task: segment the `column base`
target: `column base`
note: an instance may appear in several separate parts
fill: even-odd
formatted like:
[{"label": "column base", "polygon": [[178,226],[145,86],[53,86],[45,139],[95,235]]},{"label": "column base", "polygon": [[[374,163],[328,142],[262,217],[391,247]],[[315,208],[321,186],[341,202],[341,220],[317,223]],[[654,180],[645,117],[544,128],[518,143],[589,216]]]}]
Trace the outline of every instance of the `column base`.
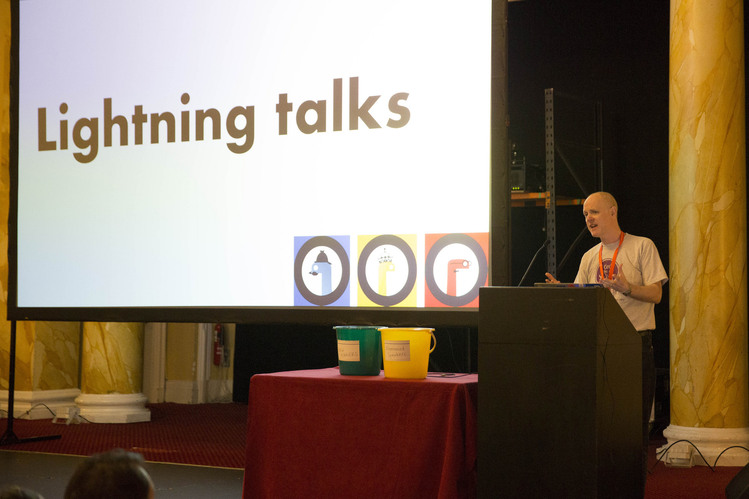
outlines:
[{"label": "column base", "polygon": [[[14,408],[14,418],[19,418],[36,420],[40,419],[67,418],[70,409],[75,407],[75,398],[80,395],[80,389],[76,389],[48,390],[24,391],[15,390],[13,402]],[[8,390],[2,390],[0,393],[0,409],[7,412],[9,394]]]},{"label": "column base", "polygon": [[749,428],[700,428],[671,425],[662,434],[669,440],[667,444],[657,449],[657,455],[664,464],[669,467],[718,466],[742,467],[749,464],[749,455],[745,448],[730,448],[736,446],[749,448]]},{"label": "column base", "polygon": [[147,399],[144,394],[82,394],[74,400],[80,409],[80,416],[90,423],[133,423],[150,421],[150,410],[144,407]]}]

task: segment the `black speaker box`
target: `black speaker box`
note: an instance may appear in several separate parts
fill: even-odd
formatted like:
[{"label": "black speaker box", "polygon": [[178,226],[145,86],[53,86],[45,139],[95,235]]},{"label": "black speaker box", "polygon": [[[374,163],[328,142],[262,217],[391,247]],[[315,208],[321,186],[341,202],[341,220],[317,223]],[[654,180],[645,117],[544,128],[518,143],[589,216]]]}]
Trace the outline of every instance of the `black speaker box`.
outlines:
[{"label": "black speaker box", "polygon": [[727,499],[749,499],[749,465],[747,465],[738,472],[737,474],[726,487],[725,491]]}]

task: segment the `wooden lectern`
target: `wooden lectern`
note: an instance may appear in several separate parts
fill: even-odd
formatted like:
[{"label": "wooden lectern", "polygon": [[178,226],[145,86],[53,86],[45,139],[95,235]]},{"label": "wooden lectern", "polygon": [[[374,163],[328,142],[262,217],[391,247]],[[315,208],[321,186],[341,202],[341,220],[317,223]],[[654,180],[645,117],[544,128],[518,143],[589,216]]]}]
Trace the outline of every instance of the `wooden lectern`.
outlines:
[{"label": "wooden lectern", "polygon": [[482,498],[509,497],[567,497],[584,498],[641,497],[643,492],[642,460],[641,339],[609,290],[602,288],[529,288],[489,287],[480,289],[478,372],[478,496]]}]

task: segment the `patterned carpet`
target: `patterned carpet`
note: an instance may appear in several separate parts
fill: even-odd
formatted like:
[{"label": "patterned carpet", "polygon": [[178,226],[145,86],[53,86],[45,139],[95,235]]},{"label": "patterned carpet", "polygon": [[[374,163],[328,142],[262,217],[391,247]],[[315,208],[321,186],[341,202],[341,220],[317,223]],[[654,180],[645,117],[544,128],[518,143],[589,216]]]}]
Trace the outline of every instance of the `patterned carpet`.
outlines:
[{"label": "patterned carpet", "polygon": [[[58,439],[19,443],[0,447],[5,450],[16,450],[85,456],[115,448],[120,448],[141,453],[147,461],[231,468],[244,468],[246,433],[247,405],[237,403],[192,405],[164,403],[149,405],[151,422],[123,424],[82,423],[66,425],[66,421],[14,419],[12,427],[13,433],[20,439],[39,436],[60,435]],[[0,432],[5,435],[7,428],[7,419],[0,419]]]},{"label": "patterned carpet", "polygon": [[[664,463],[657,460],[656,450],[667,443],[665,439],[651,439],[649,450],[648,468],[649,474],[646,482],[645,499],[721,499],[726,498],[725,489],[742,468],[738,467],[728,467],[718,466],[713,468],[705,466],[695,466],[688,468],[667,467]],[[740,499],[735,496],[727,499]]]},{"label": "patterned carpet", "polygon": [[[15,419],[13,423],[13,433],[20,439],[37,436],[60,435],[60,439],[1,446],[1,450],[15,450],[85,456],[117,447],[141,453],[147,461],[230,468],[244,469],[246,433],[247,405],[239,403],[190,405],[166,403],[149,405],[152,421],[145,423],[119,424],[99,424],[85,423],[66,425],[64,421]],[[672,498],[708,499],[725,497],[725,488],[741,469],[737,467],[719,467],[712,469],[702,466],[684,469],[670,468],[655,459],[655,449],[664,444],[665,440],[657,439],[651,440],[649,463],[650,474],[647,481],[645,497],[657,499]],[[0,432],[6,433],[7,419],[0,419]]]}]

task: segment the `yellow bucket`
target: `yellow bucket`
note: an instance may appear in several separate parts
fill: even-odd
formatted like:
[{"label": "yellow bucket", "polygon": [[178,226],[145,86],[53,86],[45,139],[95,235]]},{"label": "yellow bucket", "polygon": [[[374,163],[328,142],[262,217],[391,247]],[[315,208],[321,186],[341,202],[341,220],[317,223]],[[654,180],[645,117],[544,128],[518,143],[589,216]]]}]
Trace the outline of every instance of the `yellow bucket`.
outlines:
[{"label": "yellow bucket", "polygon": [[423,379],[427,377],[429,356],[436,346],[436,338],[432,328],[380,328],[383,353],[384,374],[386,378],[409,379]]}]

